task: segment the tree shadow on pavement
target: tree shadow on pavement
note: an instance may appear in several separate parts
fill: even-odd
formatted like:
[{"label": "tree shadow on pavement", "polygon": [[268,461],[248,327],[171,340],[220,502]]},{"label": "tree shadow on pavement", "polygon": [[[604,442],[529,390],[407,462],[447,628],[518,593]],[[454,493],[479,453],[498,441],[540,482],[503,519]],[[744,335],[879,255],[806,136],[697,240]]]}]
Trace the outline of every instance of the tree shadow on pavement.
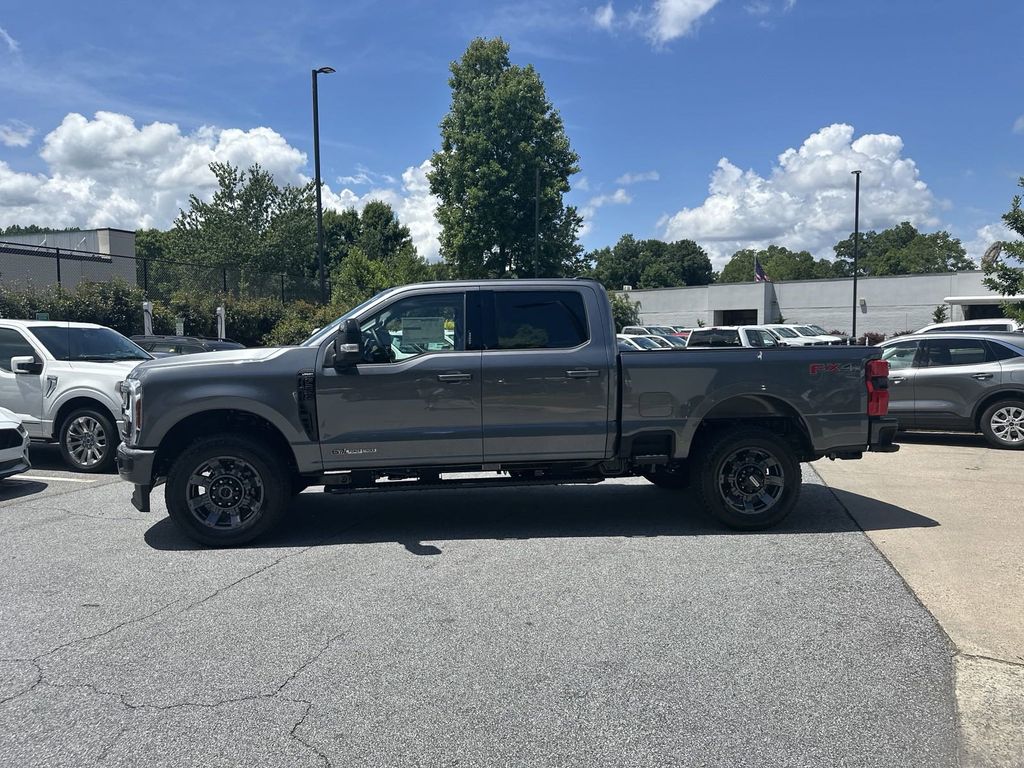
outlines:
[{"label": "tree shadow on pavement", "polygon": [[[733,531],[710,518],[691,492],[663,490],[648,484],[602,486],[554,486],[475,489],[427,489],[342,495],[306,492],[296,498],[284,523],[249,547],[293,547],[398,542],[413,554],[430,555],[442,554],[440,548],[423,542],[455,540],[508,540],[550,538],[630,537],[741,535],[824,534],[858,531],[862,529],[837,502],[870,506],[880,529],[938,526],[936,521],[901,508],[846,492],[834,492],[818,484],[804,484],[796,510],[776,528],[752,533]],[[146,530],[145,541],[156,550],[183,550],[203,548],[184,536],[167,517]]]}]

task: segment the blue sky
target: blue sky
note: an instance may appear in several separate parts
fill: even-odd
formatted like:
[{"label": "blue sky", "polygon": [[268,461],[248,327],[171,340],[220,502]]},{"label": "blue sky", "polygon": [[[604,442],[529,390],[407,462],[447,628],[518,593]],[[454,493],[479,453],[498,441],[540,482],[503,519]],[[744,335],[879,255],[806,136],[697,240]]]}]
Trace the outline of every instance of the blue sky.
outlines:
[{"label": "blue sky", "polygon": [[641,237],[693,237],[720,262],[738,247],[775,242],[829,256],[831,243],[852,230],[853,167],[863,169],[862,217],[865,228],[881,228],[908,217],[926,231],[946,227],[977,255],[995,237],[1024,167],[1024,101],[1020,51],[1024,4],[1013,0],[973,3],[932,0],[927,4],[878,0],[642,0],[637,4],[522,1],[514,4],[458,2],[172,2],[21,3],[0,15],[0,223],[166,228],[190,192],[209,193],[208,160],[261,161],[283,181],[296,182],[312,175],[309,69],[329,64],[339,71],[320,80],[322,167],[329,205],[360,205],[373,196],[391,201],[412,227],[421,252],[434,256],[437,236],[422,166],[439,144],[438,123],[448,107],[447,67],[475,36],[501,36],[510,43],[513,63],[535,65],[582,161],[569,199],[587,214],[583,243],[589,248],[612,244],[626,231]]}]

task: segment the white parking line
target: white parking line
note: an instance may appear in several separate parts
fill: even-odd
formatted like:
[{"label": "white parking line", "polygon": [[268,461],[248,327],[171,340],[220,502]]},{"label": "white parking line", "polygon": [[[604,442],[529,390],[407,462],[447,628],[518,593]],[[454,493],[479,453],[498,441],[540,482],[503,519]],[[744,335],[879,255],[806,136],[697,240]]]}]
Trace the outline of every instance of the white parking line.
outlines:
[{"label": "white parking line", "polygon": [[54,476],[34,475],[24,474],[16,477],[16,479],[57,481],[79,483],[93,483],[97,481],[96,479],[72,478]]}]

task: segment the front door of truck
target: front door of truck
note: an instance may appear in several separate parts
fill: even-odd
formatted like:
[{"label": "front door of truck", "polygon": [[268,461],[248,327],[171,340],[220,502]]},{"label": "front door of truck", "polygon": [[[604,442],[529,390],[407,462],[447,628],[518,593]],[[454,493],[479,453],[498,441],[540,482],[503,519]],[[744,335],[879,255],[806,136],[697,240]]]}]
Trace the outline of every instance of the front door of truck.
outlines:
[{"label": "front door of truck", "polygon": [[316,402],[322,457],[326,469],[356,468],[361,466],[398,467],[436,464],[479,464],[482,460],[481,415],[481,352],[473,349],[470,327],[478,306],[478,290],[445,288],[405,294],[357,319],[362,333],[363,361],[342,371],[326,366],[318,376]]},{"label": "front door of truck", "polygon": [[582,293],[578,290],[536,288],[528,285],[481,292],[484,331],[483,372],[483,451],[486,464],[605,457],[608,446],[609,424],[609,389],[612,384],[609,348],[613,342],[600,335],[595,338]]}]

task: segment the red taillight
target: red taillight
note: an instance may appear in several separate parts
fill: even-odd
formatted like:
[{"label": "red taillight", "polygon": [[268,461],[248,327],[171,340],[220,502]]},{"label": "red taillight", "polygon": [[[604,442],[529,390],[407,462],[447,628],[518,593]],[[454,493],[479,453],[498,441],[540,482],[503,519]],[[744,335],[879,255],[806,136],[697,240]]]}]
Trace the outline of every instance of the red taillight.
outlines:
[{"label": "red taillight", "polygon": [[866,367],[866,385],[868,396],[868,416],[884,416],[888,413],[889,398],[888,383],[889,365],[887,361],[877,359],[868,361]]}]

